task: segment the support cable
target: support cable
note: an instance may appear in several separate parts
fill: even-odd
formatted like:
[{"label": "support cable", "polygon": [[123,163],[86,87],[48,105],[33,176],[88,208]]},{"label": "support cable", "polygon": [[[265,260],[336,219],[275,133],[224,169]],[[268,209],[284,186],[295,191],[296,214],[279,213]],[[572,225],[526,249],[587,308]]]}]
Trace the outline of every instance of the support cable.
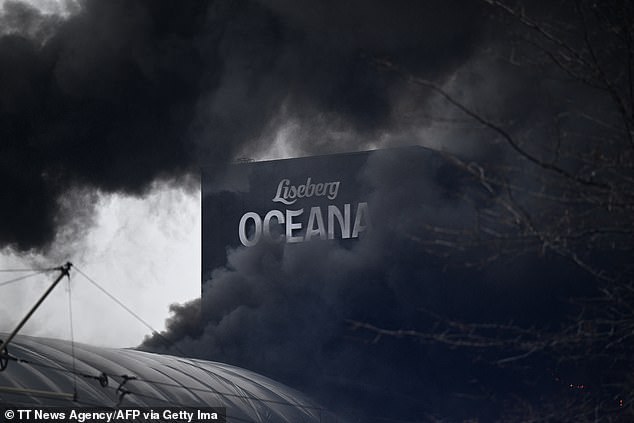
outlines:
[{"label": "support cable", "polygon": [[71,341],[72,372],[73,384],[73,390],[74,400],[77,401],[77,382],[76,361],[73,320],[72,303],[71,281],[69,275],[68,280],[68,301],[69,321],[69,325]]},{"label": "support cable", "polygon": [[56,270],[60,269],[58,268],[16,268],[12,269],[8,268],[10,269],[0,269],[0,273],[7,273],[11,272],[15,273],[20,272],[44,272]]},{"label": "support cable", "polygon": [[26,275],[25,275],[11,279],[6,281],[0,282],[0,287],[4,286],[23,280],[31,277],[36,276],[49,271],[50,270],[42,270],[37,272]]},{"label": "support cable", "polygon": [[187,354],[179,348],[175,343],[167,338],[154,328],[126,305],[85,273],[80,269],[75,266],[74,269],[85,278],[92,284],[136,319],[151,331],[153,335],[157,336],[164,341],[167,345],[171,347],[184,357]]},{"label": "support cable", "polygon": [[37,362],[26,359],[16,357],[12,355],[6,354],[2,354],[0,358],[20,364],[25,365],[23,364],[29,365],[34,367],[38,367],[54,371],[65,373],[73,374],[88,379],[92,379],[98,381],[102,387],[108,386],[108,376],[104,371],[97,375],[86,373],[79,371],[75,371],[65,368]]}]

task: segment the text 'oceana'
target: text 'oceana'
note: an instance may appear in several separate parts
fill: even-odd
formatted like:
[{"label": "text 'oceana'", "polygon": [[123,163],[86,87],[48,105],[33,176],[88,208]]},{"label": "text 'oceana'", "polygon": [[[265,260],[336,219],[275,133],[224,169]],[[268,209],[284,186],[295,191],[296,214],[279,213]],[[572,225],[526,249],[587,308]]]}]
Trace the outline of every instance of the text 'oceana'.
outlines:
[{"label": "text 'oceana'", "polygon": [[359,234],[367,230],[370,225],[370,220],[368,212],[368,203],[361,202],[357,205],[352,226],[351,204],[347,203],[343,207],[343,213],[336,205],[327,205],[326,220],[321,207],[310,207],[307,224],[303,224],[301,217],[304,213],[304,209],[294,210],[271,210],[262,218],[257,212],[247,212],[241,218],[239,224],[239,239],[244,246],[251,247],[257,245],[263,236],[268,242],[277,242],[298,243],[314,239],[331,240],[340,234],[342,239],[358,238]]}]

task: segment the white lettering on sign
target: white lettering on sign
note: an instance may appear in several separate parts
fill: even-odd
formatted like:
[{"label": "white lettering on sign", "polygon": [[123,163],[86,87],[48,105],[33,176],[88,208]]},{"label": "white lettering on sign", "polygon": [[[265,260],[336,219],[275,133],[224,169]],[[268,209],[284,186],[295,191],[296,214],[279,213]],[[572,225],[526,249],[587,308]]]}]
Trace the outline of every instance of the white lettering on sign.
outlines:
[{"label": "white lettering on sign", "polygon": [[[246,212],[241,218],[239,225],[239,237],[242,244],[248,247],[254,246],[258,243],[260,236],[262,232],[262,221],[257,213],[253,212]],[[249,240],[246,233],[246,226],[249,219],[253,220],[255,224],[255,228],[254,231],[255,235],[253,239]],[[269,222],[270,224],[270,217]],[[268,233],[268,226],[267,231]]]},{"label": "white lettering on sign", "polygon": [[311,177],[308,177],[306,183],[298,186],[292,185],[289,179],[282,179],[278,185],[276,194],[272,201],[275,202],[280,202],[286,205],[293,205],[299,198],[321,197],[326,196],[328,199],[333,200],[337,197],[340,184],[340,181],[314,183],[311,181]]},{"label": "white lettering on sign", "polygon": [[344,204],[343,211],[335,205],[327,205],[326,220],[321,207],[311,207],[308,213],[308,219],[305,227],[303,221],[304,209],[282,211],[278,210],[271,210],[262,218],[257,212],[246,212],[240,220],[238,229],[240,242],[248,248],[257,245],[263,237],[267,242],[275,242],[300,243],[314,239],[331,240],[340,234],[342,239],[358,238],[362,232],[366,231],[370,225],[368,205],[365,201],[357,204],[353,222],[350,203]]}]

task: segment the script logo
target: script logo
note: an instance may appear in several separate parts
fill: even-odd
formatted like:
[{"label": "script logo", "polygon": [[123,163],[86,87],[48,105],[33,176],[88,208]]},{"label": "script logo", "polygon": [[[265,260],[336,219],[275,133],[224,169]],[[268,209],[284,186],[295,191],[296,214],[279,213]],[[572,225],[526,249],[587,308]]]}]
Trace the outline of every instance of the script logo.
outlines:
[{"label": "script logo", "polygon": [[320,197],[325,196],[332,201],[337,197],[340,184],[340,181],[320,183],[315,184],[311,182],[311,177],[308,177],[306,183],[298,186],[292,185],[291,184],[289,179],[282,179],[278,185],[276,194],[272,201],[275,202],[280,202],[286,205],[292,205],[300,198]]}]

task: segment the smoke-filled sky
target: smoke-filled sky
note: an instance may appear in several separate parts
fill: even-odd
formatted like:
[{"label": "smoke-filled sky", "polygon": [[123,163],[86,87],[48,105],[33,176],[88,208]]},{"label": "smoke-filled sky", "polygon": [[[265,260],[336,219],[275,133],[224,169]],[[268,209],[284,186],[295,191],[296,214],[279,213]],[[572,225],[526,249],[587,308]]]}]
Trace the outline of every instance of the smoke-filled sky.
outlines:
[{"label": "smoke-filled sky", "polygon": [[[400,77],[378,70],[370,59],[385,56],[427,76],[446,82],[469,60],[485,31],[473,18],[483,11],[474,5],[451,1],[422,5],[414,1],[337,4],[300,4],[296,2],[191,2],[185,7],[166,2],[3,2],[0,19],[0,126],[2,179],[0,229],[4,268],[59,265],[68,259],[143,312],[156,328],[161,326],[167,303],[194,298],[199,291],[199,226],[198,169],[219,167],[240,157],[263,159],[357,150],[404,144],[442,144],[441,137],[422,135],[428,124],[410,115],[417,105],[428,101],[422,93],[412,93]],[[99,329],[99,339],[118,345],[134,344],[133,338]],[[22,310],[40,290],[29,285],[15,291],[29,294],[10,302]],[[91,291],[78,282],[77,296],[92,297]],[[12,316],[19,312],[8,306],[2,312]],[[31,331],[44,334],[48,331],[35,324]],[[93,303],[85,311],[102,309]],[[139,327],[136,340],[147,328]],[[83,339],[96,341],[94,336],[86,335]],[[153,291],[149,302],[146,291]]]},{"label": "smoke-filled sky", "polygon": [[[543,74],[539,54],[533,62],[520,58],[517,31],[506,25],[503,11],[483,1],[445,0],[348,1],[230,0],[173,2],[161,0],[1,1],[0,6],[0,268],[47,267],[70,261],[161,331],[176,344],[167,348],[158,338],[147,339],[142,347],[232,363],[263,373],[302,390],[353,421],[368,421],[376,413],[387,418],[390,412],[373,408],[380,404],[394,408],[391,417],[419,421],[443,414],[462,419],[463,398],[485,398],[484,379],[506,387],[515,383],[507,377],[486,374],[462,355],[401,339],[378,341],[348,329],[347,318],[405,330],[431,324],[423,309],[467,318],[500,318],[532,322],[562,317],[555,300],[568,295],[571,270],[551,258],[522,257],[479,270],[465,269],[456,261],[431,254],[422,238],[427,224],[462,229],[478,224],[474,209],[486,209],[499,193],[475,183],[436,155],[429,162],[406,154],[368,163],[357,176],[373,187],[373,232],[352,247],[324,242],[228,249],[205,283],[206,298],[200,301],[201,223],[200,168],[205,168],[209,180],[221,179],[228,165],[242,158],[262,160],[416,145],[456,154],[467,162],[519,164],[497,133],[470,118],[439,95],[410,79],[410,75],[433,82],[457,99],[529,143],[538,152],[555,127],[565,131],[579,123],[569,116],[602,109],[606,98],[568,87],[556,72]],[[149,331],[75,273],[71,281],[76,340],[111,346],[139,345]],[[0,287],[0,330],[9,331],[54,275]],[[68,338],[68,323],[64,289],[59,289],[25,328],[25,333]],[[569,19],[566,7],[545,8],[527,0],[523,10],[540,18]],[[513,183],[534,187],[533,174],[512,173]],[[475,410],[486,417],[495,411]]]}]

